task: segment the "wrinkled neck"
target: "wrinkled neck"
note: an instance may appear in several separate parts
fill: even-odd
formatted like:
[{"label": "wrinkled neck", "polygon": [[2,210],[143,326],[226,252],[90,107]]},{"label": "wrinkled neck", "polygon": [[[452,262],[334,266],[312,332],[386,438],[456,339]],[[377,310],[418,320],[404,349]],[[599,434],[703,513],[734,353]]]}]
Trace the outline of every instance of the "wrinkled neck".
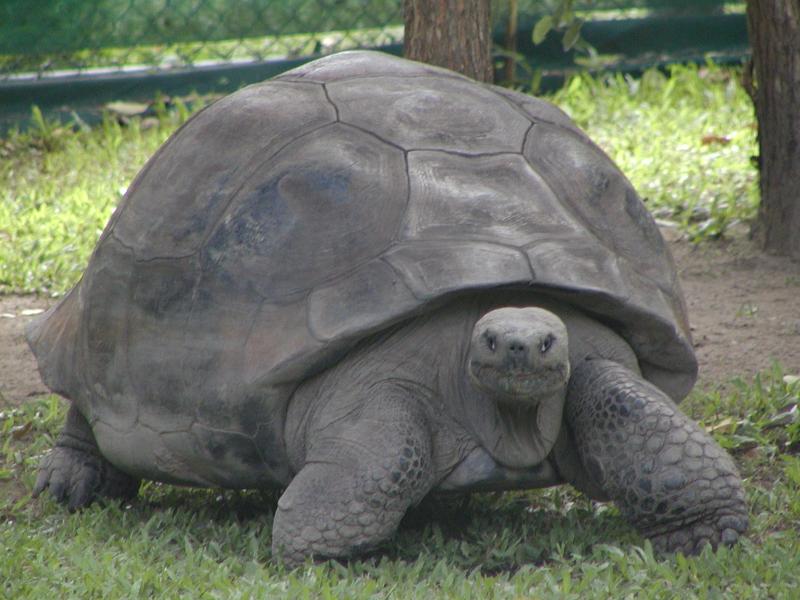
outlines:
[{"label": "wrinkled neck", "polygon": [[477,439],[495,461],[505,466],[515,468],[527,468],[541,463],[552,450],[560,430],[566,394],[566,387],[542,398],[535,404],[503,403],[478,389],[465,377],[461,389],[460,398],[463,408],[463,424],[472,431]]},{"label": "wrinkled neck", "polygon": [[488,449],[495,460],[508,467],[523,468],[533,466],[542,462],[553,448],[561,426],[562,416],[566,393],[566,389],[543,398],[534,406],[507,404],[497,404],[496,409],[500,433],[493,447]]}]

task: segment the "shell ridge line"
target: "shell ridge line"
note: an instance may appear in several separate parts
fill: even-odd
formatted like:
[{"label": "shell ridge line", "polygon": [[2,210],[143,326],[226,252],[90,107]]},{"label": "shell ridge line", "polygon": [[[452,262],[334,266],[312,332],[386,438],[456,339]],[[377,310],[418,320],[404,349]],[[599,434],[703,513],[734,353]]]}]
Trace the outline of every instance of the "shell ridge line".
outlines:
[{"label": "shell ridge line", "polygon": [[137,257],[135,248],[122,240],[116,233],[116,231],[112,231],[110,236],[124,248],[132,253],[133,262],[136,264],[142,265],[159,261],[172,261],[195,257],[200,252],[200,247],[188,253],[165,256],[154,256],[146,258],[141,258]]},{"label": "shell ridge line", "polygon": [[404,153],[408,152],[408,150],[394,142],[386,139],[377,134],[358,125],[342,120],[338,123],[344,127],[350,127],[362,133],[370,136],[385,144],[390,146]]},{"label": "shell ridge line", "polygon": [[[536,124],[532,119],[528,128],[527,128],[522,140],[521,148],[518,154],[524,155],[524,149],[528,139],[529,134]],[[529,160],[528,162],[526,158],[526,162],[530,165]]]},{"label": "shell ridge line", "polygon": [[[478,158],[485,157],[489,158],[507,156],[517,156],[524,153],[516,151],[508,150],[493,152],[474,152],[458,151],[450,149],[438,148],[432,148],[421,147],[417,148],[412,148],[407,151],[410,153],[422,152],[437,153],[441,153],[464,158]],[[523,136],[523,145],[526,138]],[[530,130],[529,127],[526,132]]]},{"label": "shell ridge line", "polygon": [[136,253],[134,247],[127,244],[119,237],[113,228],[109,235],[115,242],[119,244],[122,248],[130,253],[134,261],[136,261]]},{"label": "shell ridge line", "polygon": [[524,249],[528,246],[522,247],[515,246],[504,242],[478,237],[471,237],[464,236],[457,239],[446,237],[428,237],[424,239],[418,239],[402,240],[397,245],[398,248],[428,246],[435,248],[459,246],[470,246],[477,244],[488,246],[494,246],[515,252],[521,255],[525,254]]},{"label": "shell ridge line", "polygon": [[534,123],[533,117],[520,105],[496,90],[494,85],[484,85],[484,87],[507,104],[523,117],[528,120]]},{"label": "shell ridge line", "polygon": [[398,221],[397,227],[390,240],[390,244],[387,248],[396,244],[402,239],[401,236],[408,213],[411,202],[411,178],[409,158],[409,150],[403,150],[404,168],[404,173],[406,180],[406,185],[405,204],[403,209],[401,218]]},{"label": "shell ridge line", "polygon": [[242,343],[244,349],[246,349],[255,328],[256,323],[258,322],[261,315],[263,311],[264,304],[266,303],[266,298],[260,297],[256,311],[254,317],[251,321],[244,339]]},{"label": "shell ridge line", "polygon": [[[497,91],[495,85],[484,85],[488,90],[508,104],[524,117],[529,120],[534,124],[539,123],[544,123],[576,135],[581,134],[579,137],[585,141],[592,141],[585,133],[583,133],[577,125],[573,123],[577,131],[561,123],[545,118],[533,116],[524,109],[522,105],[517,103],[513,100]],[[530,95],[532,98],[541,99],[534,96]],[[565,115],[571,120],[570,115]]]},{"label": "shell ridge line", "polygon": [[314,79],[307,76],[299,75],[287,76],[279,75],[277,81],[292,83],[311,83],[320,85],[324,85],[330,83],[344,83],[356,80],[387,78],[387,77],[401,79],[437,79],[442,77],[446,77],[451,79],[475,83],[475,81],[465,76],[446,71],[442,73],[398,74],[372,74],[354,75],[339,79],[331,80]]},{"label": "shell ridge line", "polygon": [[340,114],[339,109],[337,105],[330,96],[327,86],[324,82],[321,86],[326,99],[333,108],[336,116],[336,122],[341,122]]}]

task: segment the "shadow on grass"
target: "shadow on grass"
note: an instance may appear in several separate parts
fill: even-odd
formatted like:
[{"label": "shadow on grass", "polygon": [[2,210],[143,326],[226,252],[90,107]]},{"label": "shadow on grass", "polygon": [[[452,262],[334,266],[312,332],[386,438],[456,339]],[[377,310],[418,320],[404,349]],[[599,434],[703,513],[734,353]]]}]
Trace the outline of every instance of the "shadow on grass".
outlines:
[{"label": "shadow on grass", "polygon": [[[441,563],[468,572],[479,572],[484,575],[513,574],[526,565],[539,565],[590,555],[594,546],[604,544],[624,546],[642,541],[614,510],[606,505],[594,503],[565,488],[559,489],[460,496],[431,496],[409,511],[393,537],[361,557],[332,563],[355,573],[364,573],[385,568],[387,564],[418,563],[423,571],[431,570]],[[44,521],[56,519],[64,536],[73,528],[82,528],[101,544],[104,537],[111,536],[133,545],[146,539],[154,548],[180,552],[186,544],[208,549],[222,557],[268,563],[271,559],[271,527],[279,496],[277,491],[228,491],[182,488],[148,482],[144,484],[139,496],[128,503],[107,502],[72,515],[49,499],[38,502]]]}]

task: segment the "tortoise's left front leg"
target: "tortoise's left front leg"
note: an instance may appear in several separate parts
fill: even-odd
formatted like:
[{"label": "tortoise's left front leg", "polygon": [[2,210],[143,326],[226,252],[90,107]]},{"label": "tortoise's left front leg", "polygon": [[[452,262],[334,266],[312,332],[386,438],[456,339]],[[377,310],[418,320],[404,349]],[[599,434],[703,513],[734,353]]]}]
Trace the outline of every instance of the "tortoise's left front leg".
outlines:
[{"label": "tortoise's left front leg", "polygon": [[588,477],[618,504],[623,514],[661,551],[695,554],[706,544],[715,547],[734,544],[748,526],[747,509],[741,479],[730,456],[702,429],[682,412],[662,391],[618,363],[600,359],[585,361],[574,368],[569,384],[566,408],[567,423],[573,434],[579,455]]}]

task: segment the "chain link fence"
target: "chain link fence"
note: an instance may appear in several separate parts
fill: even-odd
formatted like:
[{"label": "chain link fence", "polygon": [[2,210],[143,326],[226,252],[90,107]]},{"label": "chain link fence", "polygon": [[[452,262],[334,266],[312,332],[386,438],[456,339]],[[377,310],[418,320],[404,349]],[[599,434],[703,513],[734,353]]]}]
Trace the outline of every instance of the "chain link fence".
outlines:
[{"label": "chain link fence", "polygon": [[40,75],[57,70],[81,70],[103,68],[125,69],[135,65],[164,69],[221,62],[259,61],[327,53],[353,47],[376,46],[398,43],[402,40],[402,13],[400,0],[60,0],[5,0],[0,9],[0,78],[23,72]]},{"label": "chain link fence", "polygon": [[[270,77],[317,56],[352,48],[377,48],[398,54],[402,52],[403,21],[402,0],[0,0],[0,132],[30,119],[32,105],[37,105],[45,114],[63,119],[96,118],[107,103],[121,99],[147,101],[158,95],[221,94]],[[574,0],[572,8],[584,21],[584,37],[609,61],[605,67],[626,69],[679,60],[702,60],[709,50],[725,48],[730,56],[741,56],[747,46],[743,0]],[[540,15],[553,11],[561,0],[493,0],[494,37],[500,80],[528,86],[534,72],[554,72],[547,87],[556,86],[565,69],[574,67],[575,53],[564,53],[557,34],[550,35],[543,45],[533,46],[531,32]],[[515,34],[508,34],[512,4],[516,6]]]},{"label": "chain link fence", "polygon": [[[0,8],[0,81],[24,73],[31,77],[68,69],[79,72],[94,69],[130,69],[137,66],[157,70],[225,62],[236,63],[324,54],[354,47],[375,47],[400,44],[402,40],[402,0],[59,0],[4,0]],[[599,18],[634,16],[645,14],[713,14],[740,3],[721,0],[576,0],[574,9]],[[535,15],[552,9],[559,0],[518,0],[519,15]],[[495,0],[493,7],[496,22],[502,21],[508,13],[509,0]]]}]

